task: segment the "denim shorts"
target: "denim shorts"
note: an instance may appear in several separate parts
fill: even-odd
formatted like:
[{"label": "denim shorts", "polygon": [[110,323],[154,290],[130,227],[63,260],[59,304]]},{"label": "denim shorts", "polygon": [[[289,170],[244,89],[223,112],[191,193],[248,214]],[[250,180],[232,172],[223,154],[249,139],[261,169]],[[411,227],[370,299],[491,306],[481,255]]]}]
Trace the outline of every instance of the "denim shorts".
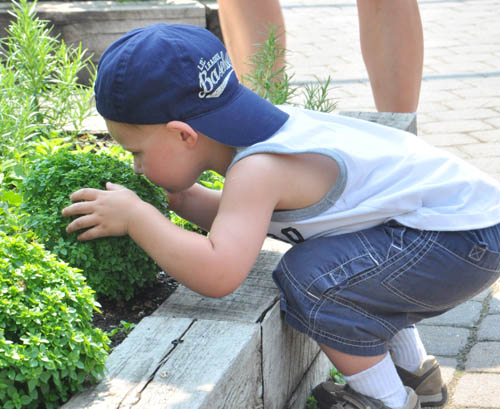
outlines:
[{"label": "denim shorts", "polygon": [[370,229],[344,235],[316,238],[295,245],[283,257],[273,273],[274,280],[281,292],[281,308],[289,325],[311,337],[319,343],[348,354],[360,356],[371,356],[383,354],[388,350],[387,344],[397,332],[426,318],[441,314],[469,299],[495,282],[500,275],[500,225],[477,230],[454,232],[423,231],[405,227],[393,221]]}]

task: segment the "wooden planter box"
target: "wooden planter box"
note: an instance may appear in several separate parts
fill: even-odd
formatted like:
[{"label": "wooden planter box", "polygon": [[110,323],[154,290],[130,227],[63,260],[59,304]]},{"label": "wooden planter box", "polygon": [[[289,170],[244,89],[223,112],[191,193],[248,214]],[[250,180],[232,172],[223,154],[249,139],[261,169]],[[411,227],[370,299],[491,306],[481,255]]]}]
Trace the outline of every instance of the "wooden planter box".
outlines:
[{"label": "wooden planter box", "polygon": [[[283,322],[279,308],[279,293],[271,277],[272,271],[290,245],[267,238],[259,257],[247,279],[233,294],[218,300],[201,296],[182,286],[177,289],[154,314],[143,319],[125,340],[113,352],[107,360],[107,375],[100,383],[71,399],[62,409],[304,409],[307,397],[314,386],[328,377],[331,365],[314,341],[289,327]],[[357,112],[343,112],[342,114],[388,125],[416,133],[416,116],[412,114]]]},{"label": "wooden planter box", "polygon": [[[155,1],[128,1],[123,3],[111,1],[41,2],[36,5],[37,16],[42,19],[50,21],[54,27],[53,34],[59,34],[67,44],[77,45],[81,42],[83,47],[92,55],[92,61],[96,63],[103,52],[112,42],[130,30],[159,22],[188,24],[206,27],[206,6],[195,0],[157,0]],[[5,36],[5,29],[10,23],[12,17],[9,13],[12,9],[10,2],[0,3],[0,36]]]},{"label": "wooden planter box", "polygon": [[270,274],[289,245],[269,239],[265,244],[260,256],[251,273],[240,288],[232,294],[221,299],[213,299],[200,296],[181,285],[154,314],[143,319],[122,344],[116,348],[107,360],[107,377],[99,384],[65,404],[62,409],[132,408],[137,409],[212,409],[303,408],[306,397],[314,383],[326,379],[330,364],[314,342],[285,325],[280,315],[277,289]]}]

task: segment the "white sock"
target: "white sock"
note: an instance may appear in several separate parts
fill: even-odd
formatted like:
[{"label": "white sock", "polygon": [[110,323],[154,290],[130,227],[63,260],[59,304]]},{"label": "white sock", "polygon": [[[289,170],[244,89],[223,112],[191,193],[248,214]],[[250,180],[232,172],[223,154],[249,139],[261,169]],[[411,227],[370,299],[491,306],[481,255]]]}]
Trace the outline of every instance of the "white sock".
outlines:
[{"label": "white sock", "polygon": [[370,397],[381,400],[385,405],[391,408],[401,408],[405,405],[407,397],[407,393],[403,384],[397,373],[396,369],[389,353],[379,362],[373,366],[361,372],[351,376],[344,376],[350,387],[357,392]]},{"label": "white sock", "polygon": [[422,342],[417,329],[415,326],[410,326],[400,331],[393,337],[389,343],[389,347],[394,363],[400,367],[412,372],[417,371],[422,362],[426,359],[427,355],[425,348]]}]

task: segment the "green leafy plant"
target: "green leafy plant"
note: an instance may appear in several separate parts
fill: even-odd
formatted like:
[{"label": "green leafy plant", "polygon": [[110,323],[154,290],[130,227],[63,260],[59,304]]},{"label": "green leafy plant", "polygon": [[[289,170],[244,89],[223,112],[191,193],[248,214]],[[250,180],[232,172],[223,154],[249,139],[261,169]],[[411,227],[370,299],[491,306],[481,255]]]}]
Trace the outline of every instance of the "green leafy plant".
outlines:
[{"label": "green leafy plant", "polygon": [[[330,369],[329,379],[327,380],[340,384],[346,384],[345,378],[344,378],[342,373],[341,372],[337,370],[337,368],[333,366],[331,370]],[[317,400],[312,395],[307,397],[306,402],[306,408],[304,409],[319,409],[319,406]]]},{"label": "green leafy plant", "polygon": [[220,190],[223,188],[224,178],[220,175],[214,171],[205,171],[201,176],[198,181],[199,183],[208,188],[215,190]]},{"label": "green leafy plant", "polygon": [[51,156],[35,161],[22,186],[23,202],[22,211],[28,214],[26,226],[34,231],[48,249],[70,264],[83,270],[91,287],[95,289],[98,295],[120,300],[132,298],[136,290],[153,284],[160,269],[148,255],[127,236],[102,238],[85,242],[78,241],[76,233],[68,234],[65,229],[70,220],[62,216],[61,212],[63,208],[71,204],[69,197],[76,190],[87,187],[103,189],[108,181],[126,186],[166,215],[166,200],[162,190],[155,186],[144,177],[135,174],[130,164],[105,154],[79,153],[61,151]]},{"label": "green leafy plant", "polygon": [[284,104],[295,104],[293,101],[298,97],[297,93],[300,89],[303,100],[301,106],[308,109],[324,112],[331,112],[336,109],[336,104],[329,98],[328,93],[332,81],[330,77],[323,83],[316,77],[316,83],[306,84],[302,90],[297,87],[292,87],[292,82],[293,74],[289,75],[287,72],[288,67],[285,61],[287,51],[283,48],[278,40],[282,34],[277,33],[276,27],[271,26],[268,30],[268,35],[266,41],[258,45],[256,53],[250,57],[250,64],[252,67],[250,74],[243,78],[243,83],[255,92],[272,103],[277,105]]},{"label": "green leafy plant", "polygon": [[83,275],[45,250],[41,245],[27,241],[18,234],[7,235],[0,230],[0,406],[4,409],[22,409],[56,408],[73,394],[81,390],[90,382],[95,382],[103,373],[108,347],[108,337],[103,331],[91,327],[92,314],[98,307],[92,290],[87,286]]},{"label": "green leafy plant", "polygon": [[339,371],[338,371],[336,367],[332,367],[332,368],[330,371],[330,375],[329,379],[339,384],[346,384],[345,378],[344,378],[343,374]]},{"label": "green leafy plant", "polygon": [[0,40],[0,157],[4,160],[12,159],[17,165],[9,167],[9,172],[4,174],[3,184],[15,186],[24,176],[30,157],[35,153],[35,143],[44,138],[62,138],[62,130],[70,128],[75,130],[79,128],[83,120],[91,114],[93,89],[78,82],[78,73],[86,69],[93,78],[95,70],[81,46],[69,47],[53,33],[50,24],[36,17],[35,12],[36,2],[30,3],[25,0],[12,1],[12,13],[14,20],[7,29],[7,36]]},{"label": "green leafy plant", "polygon": [[124,320],[120,320],[120,327],[115,328],[108,332],[109,338],[113,337],[119,333],[123,333],[123,334],[127,335],[136,327],[136,323],[130,323]]},{"label": "green leafy plant", "polygon": [[284,61],[286,50],[280,45],[279,40],[280,34],[277,33],[276,27],[271,26],[265,42],[258,44],[257,51],[250,57],[251,73],[243,78],[243,83],[262,97],[274,104],[286,104],[290,102],[297,89],[291,87],[290,82],[293,76],[289,76],[286,71],[286,64],[278,62]]},{"label": "green leafy plant", "polygon": [[27,238],[34,236],[33,233],[25,229],[19,214],[19,207],[22,202],[22,196],[17,192],[13,190],[8,190],[0,189],[0,231],[8,235],[17,234],[22,235]]},{"label": "green leafy plant", "polygon": [[308,396],[306,400],[306,409],[319,409],[319,407],[316,399],[312,396]]},{"label": "green leafy plant", "polygon": [[303,94],[305,97],[304,108],[317,111],[324,112],[331,112],[336,109],[336,103],[331,100],[328,95],[328,91],[332,81],[329,75],[323,85],[318,78],[316,84],[306,84],[304,87]]},{"label": "green leafy plant", "polygon": [[67,46],[64,41],[52,33],[53,29],[49,22],[40,19],[35,16],[36,1],[30,4],[25,0],[19,2],[13,1],[13,15],[16,21],[6,29],[8,35],[3,41],[2,45],[7,51],[3,62],[6,69],[14,71],[15,89],[12,90],[16,97],[27,102],[30,106],[36,123],[44,124],[53,129],[60,128],[70,124],[78,126],[91,110],[92,88],[78,83],[78,73],[83,69],[92,70],[90,58],[85,56],[85,52],[80,45],[76,48]]}]

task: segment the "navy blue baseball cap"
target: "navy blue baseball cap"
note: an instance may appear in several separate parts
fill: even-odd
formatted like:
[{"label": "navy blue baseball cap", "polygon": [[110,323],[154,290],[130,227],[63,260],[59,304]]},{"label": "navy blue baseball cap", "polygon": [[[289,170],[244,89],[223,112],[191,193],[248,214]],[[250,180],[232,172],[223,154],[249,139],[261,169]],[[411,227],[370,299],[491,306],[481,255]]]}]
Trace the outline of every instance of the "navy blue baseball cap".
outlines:
[{"label": "navy blue baseball cap", "polygon": [[176,120],[184,122],[218,142],[232,146],[248,146],[267,139],[287,121],[289,115],[244,86],[238,81],[225,48],[216,36],[204,28],[186,25],[160,23],[130,31],[110,45],[99,60],[95,88],[96,108],[104,118],[114,121],[135,124],[158,124]]}]

